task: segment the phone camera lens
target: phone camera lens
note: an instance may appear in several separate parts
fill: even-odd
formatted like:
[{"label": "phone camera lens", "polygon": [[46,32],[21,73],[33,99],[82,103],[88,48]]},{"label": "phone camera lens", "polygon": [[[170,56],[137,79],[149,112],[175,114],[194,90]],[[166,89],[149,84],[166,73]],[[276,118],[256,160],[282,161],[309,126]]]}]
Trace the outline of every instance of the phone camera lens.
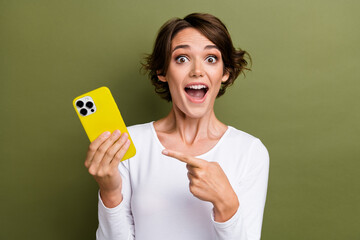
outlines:
[{"label": "phone camera lens", "polygon": [[86,107],[88,108],[92,108],[94,104],[93,103],[89,101],[89,102],[86,103]]},{"label": "phone camera lens", "polygon": [[76,102],[76,106],[80,108],[84,106],[84,105],[83,101],[80,100]]},{"label": "phone camera lens", "polygon": [[84,108],[80,110],[80,114],[84,115],[83,116],[87,115],[87,110]]}]

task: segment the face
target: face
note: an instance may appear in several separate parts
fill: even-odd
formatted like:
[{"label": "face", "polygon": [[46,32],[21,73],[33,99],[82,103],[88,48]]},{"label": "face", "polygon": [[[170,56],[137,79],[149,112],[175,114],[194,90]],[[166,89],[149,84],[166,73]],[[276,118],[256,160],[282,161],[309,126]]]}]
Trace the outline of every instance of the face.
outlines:
[{"label": "face", "polygon": [[220,50],[208,39],[197,30],[193,28],[186,28],[176,34],[172,41],[171,52],[171,57],[166,76],[162,76],[158,75],[159,80],[168,83],[174,108],[178,109],[190,118],[199,118],[213,110],[214,103],[222,82],[224,82],[229,78],[229,74],[224,72],[224,67]]}]

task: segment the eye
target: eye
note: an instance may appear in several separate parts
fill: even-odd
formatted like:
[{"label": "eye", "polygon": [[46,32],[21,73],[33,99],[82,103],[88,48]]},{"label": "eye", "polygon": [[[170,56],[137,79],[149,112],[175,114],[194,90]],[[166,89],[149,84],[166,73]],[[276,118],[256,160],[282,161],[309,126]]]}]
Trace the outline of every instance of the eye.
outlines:
[{"label": "eye", "polygon": [[209,56],[206,58],[206,61],[210,63],[214,63],[217,62],[217,57],[213,55]]},{"label": "eye", "polygon": [[189,61],[187,57],[183,56],[179,56],[175,58],[175,61],[178,63],[184,63]]}]

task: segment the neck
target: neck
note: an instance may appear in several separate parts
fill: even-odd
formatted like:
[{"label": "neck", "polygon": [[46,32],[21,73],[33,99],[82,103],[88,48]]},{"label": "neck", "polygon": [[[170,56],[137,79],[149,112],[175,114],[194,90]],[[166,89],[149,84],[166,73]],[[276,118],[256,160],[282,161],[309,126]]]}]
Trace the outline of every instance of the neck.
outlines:
[{"label": "neck", "polygon": [[212,140],[220,138],[226,129],[227,127],[217,119],[213,110],[210,111],[200,118],[192,118],[186,115],[177,108],[174,105],[169,114],[164,118],[159,121],[159,130],[169,133],[178,135],[182,142],[187,145],[191,145],[197,142],[205,140]]}]

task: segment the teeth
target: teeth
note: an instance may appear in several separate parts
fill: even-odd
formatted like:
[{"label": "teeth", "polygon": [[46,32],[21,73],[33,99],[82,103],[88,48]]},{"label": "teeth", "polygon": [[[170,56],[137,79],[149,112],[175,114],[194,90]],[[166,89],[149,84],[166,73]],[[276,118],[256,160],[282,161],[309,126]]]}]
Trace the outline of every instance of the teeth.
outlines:
[{"label": "teeth", "polygon": [[186,88],[195,89],[199,89],[208,88],[204,85],[191,85]]}]

